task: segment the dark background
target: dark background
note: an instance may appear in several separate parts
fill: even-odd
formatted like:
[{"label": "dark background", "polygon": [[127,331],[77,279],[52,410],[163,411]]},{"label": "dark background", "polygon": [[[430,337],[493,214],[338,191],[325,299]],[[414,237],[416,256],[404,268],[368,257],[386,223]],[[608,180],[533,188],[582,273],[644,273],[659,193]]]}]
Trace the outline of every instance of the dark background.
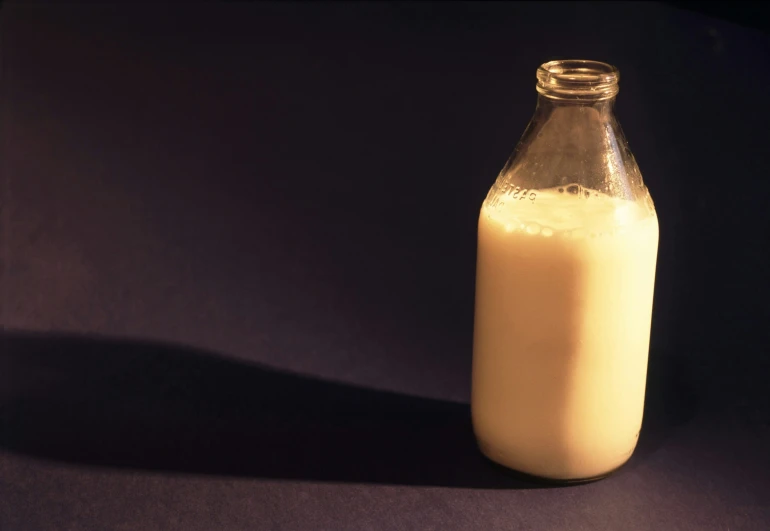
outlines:
[{"label": "dark background", "polygon": [[[0,12],[2,93],[0,341],[0,530],[13,531],[56,529],[605,529],[758,530],[770,528],[770,405],[768,401],[768,183],[766,163],[770,42],[759,12],[710,4],[703,9],[726,20],[659,3],[278,3],[173,5],[5,4]],[[531,488],[484,463],[474,448],[468,411],[477,215],[481,202],[535,109],[535,68],[555,58],[588,58],[610,62],[622,71],[616,110],[658,208],[661,232],[645,425],[639,448],[629,465],[608,480],[571,489]]]}]

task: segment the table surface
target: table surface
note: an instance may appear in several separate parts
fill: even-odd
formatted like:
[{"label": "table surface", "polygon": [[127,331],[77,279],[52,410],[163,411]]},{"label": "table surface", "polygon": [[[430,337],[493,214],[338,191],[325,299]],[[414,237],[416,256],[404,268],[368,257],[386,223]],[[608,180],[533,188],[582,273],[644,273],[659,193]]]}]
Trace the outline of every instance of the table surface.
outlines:
[{"label": "table surface", "polygon": [[[770,39],[762,32],[653,3],[548,3],[197,4],[193,7],[12,3],[0,10],[2,65],[0,388],[0,527],[3,531],[88,530],[394,529],[770,530],[770,409],[764,385],[768,374],[768,166],[766,162]],[[577,487],[541,488],[504,475],[481,459],[473,444],[468,409],[476,219],[482,199],[535,109],[534,72],[540,62],[565,55],[614,62],[623,74],[617,112],[657,204],[661,234],[645,422],[639,447],[629,464],[609,479]]]}]

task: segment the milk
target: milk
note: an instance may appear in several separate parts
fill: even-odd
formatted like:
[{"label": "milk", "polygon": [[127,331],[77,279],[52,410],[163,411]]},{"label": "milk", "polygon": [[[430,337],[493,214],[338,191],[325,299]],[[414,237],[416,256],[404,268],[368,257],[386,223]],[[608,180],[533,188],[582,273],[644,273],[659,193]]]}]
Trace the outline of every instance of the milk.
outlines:
[{"label": "milk", "polygon": [[482,208],[479,220],[472,395],[473,426],[482,452],[495,461],[524,473],[560,480],[593,478],[609,473],[627,461],[636,445],[642,420],[658,239],[658,222],[651,203],[619,200],[573,185],[565,188],[491,194]]}]

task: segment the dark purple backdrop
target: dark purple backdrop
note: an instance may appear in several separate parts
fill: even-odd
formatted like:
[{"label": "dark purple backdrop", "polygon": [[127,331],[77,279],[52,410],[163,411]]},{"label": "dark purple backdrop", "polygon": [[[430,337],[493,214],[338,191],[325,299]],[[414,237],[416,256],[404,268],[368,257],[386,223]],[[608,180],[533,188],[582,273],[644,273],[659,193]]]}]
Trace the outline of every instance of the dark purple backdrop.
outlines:
[{"label": "dark purple backdrop", "polygon": [[[766,164],[770,39],[763,33],[656,3],[216,4],[189,6],[6,5],[0,12],[2,93],[0,341],[0,529],[11,531],[134,529],[352,529],[762,530],[770,528],[770,407],[768,400],[768,173]],[[617,112],[658,208],[661,234],[646,418],[640,446],[630,464],[608,480],[580,487],[536,490],[487,466],[474,449],[468,410],[477,212],[482,200],[535,108],[535,68],[547,59],[575,57],[610,61],[622,70]]]}]

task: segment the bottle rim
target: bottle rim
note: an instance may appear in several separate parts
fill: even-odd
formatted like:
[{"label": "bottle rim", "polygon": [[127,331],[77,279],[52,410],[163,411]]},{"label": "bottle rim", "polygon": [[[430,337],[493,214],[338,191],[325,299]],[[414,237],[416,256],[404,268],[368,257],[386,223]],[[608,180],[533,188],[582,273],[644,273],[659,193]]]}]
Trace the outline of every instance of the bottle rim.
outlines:
[{"label": "bottle rim", "polygon": [[614,66],[603,62],[588,60],[556,60],[542,64],[537,71],[537,84],[536,88],[539,93],[549,98],[563,100],[583,100],[598,101],[613,98],[619,91],[618,83],[620,76],[619,70]]}]

